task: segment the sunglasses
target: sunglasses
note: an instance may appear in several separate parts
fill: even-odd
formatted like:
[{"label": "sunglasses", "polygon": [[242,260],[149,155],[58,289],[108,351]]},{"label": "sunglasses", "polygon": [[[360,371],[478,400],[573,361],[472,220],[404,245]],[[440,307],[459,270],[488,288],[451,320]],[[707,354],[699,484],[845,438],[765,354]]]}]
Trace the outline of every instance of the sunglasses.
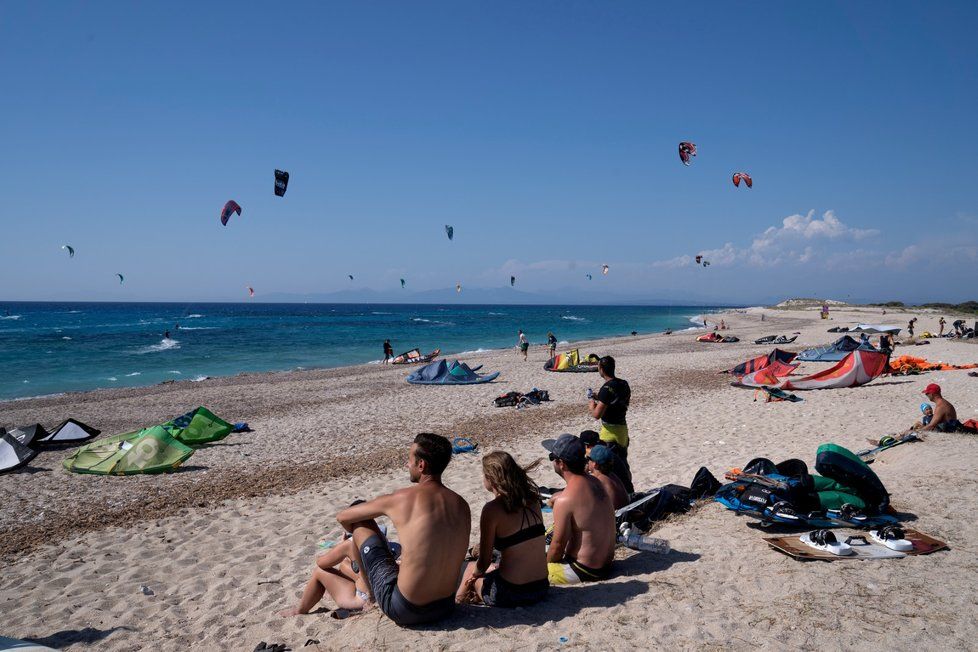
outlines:
[{"label": "sunglasses", "polygon": [[558,459],[559,458],[552,453],[550,453],[549,456],[549,461],[554,461]]}]

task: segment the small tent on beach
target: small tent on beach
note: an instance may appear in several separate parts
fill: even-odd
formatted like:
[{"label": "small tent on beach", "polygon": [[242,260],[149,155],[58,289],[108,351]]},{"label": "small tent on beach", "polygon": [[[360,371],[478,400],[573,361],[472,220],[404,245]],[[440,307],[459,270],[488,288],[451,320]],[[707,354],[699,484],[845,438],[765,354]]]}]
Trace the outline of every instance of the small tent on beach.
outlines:
[{"label": "small tent on beach", "polygon": [[161,425],[145,429],[101,439],[81,447],[63,461],[63,467],[68,471],[87,474],[121,475],[161,473],[174,470],[194,453],[194,449],[176,440]]},{"label": "small tent on beach", "polygon": [[490,382],[499,376],[499,372],[485,375],[478,374],[467,365],[456,360],[448,364],[444,359],[429,364],[411,373],[407,378],[407,382],[413,384],[436,385],[461,385],[485,383]]}]

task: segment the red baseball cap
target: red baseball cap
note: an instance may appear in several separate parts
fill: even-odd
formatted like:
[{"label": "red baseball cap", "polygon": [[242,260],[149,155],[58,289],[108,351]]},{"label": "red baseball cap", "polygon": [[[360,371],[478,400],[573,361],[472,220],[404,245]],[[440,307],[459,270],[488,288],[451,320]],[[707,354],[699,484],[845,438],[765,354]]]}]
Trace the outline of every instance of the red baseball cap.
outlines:
[{"label": "red baseball cap", "polygon": [[935,383],[931,383],[924,389],[922,393],[926,395],[934,394],[941,395],[941,389],[939,385]]}]

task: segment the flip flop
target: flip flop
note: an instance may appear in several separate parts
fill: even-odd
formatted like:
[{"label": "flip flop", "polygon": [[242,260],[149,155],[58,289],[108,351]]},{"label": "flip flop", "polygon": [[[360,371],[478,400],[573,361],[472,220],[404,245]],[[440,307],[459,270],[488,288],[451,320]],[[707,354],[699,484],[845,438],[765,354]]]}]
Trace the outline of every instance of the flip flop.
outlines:
[{"label": "flip flop", "polygon": [[831,530],[815,530],[799,537],[799,540],[809,546],[819,550],[825,551],[838,556],[846,556],[854,554],[852,547],[848,544],[839,542]]},{"label": "flip flop", "polygon": [[870,535],[874,540],[890,549],[902,552],[913,551],[913,546],[912,542],[904,538],[906,533],[898,526],[894,525],[889,525],[876,530],[871,530]]}]

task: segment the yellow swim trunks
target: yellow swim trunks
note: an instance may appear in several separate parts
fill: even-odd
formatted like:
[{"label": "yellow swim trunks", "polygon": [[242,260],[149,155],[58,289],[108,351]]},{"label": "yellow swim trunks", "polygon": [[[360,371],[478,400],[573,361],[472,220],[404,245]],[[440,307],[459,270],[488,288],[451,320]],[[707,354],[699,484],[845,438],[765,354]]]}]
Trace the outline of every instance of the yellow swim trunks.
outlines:
[{"label": "yellow swim trunks", "polygon": [[606,579],[611,575],[611,563],[600,569],[595,569],[582,565],[573,558],[567,557],[560,563],[548,563],[548,580],[551,585],[568,585],[599,581]]},{"label": "yellow swim trunks", "polygon": [[615,443],[623,448],[627,448],[629,444],[628,428],[626,424],[610,424],[602,422],[601,428],[599,432],[599,438],[603,441]]}]

